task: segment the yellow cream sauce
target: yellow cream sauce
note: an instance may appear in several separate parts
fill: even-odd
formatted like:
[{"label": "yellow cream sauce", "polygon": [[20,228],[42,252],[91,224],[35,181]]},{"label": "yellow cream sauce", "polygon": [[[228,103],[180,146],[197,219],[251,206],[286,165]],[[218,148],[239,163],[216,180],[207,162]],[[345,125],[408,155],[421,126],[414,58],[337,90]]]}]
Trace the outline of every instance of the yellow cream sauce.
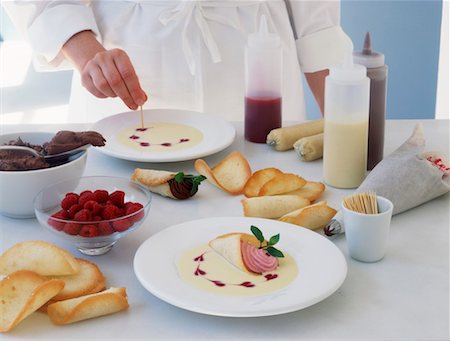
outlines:
[{"label": "yellow cream sauce", "polygon": [[251,296],[268,294],[279,290],[289,285],[298,276],[298,269],[294,259],[289,255],[284,252],[285,258],[279,258],[279,265],[277,269],[261,275],[255,275],[246,273],[236,268],[206,245],[200,245],[183,253],[180,257],[177,264],[178,273],[181,279],[200,290],[224,295],[239,296]]}]

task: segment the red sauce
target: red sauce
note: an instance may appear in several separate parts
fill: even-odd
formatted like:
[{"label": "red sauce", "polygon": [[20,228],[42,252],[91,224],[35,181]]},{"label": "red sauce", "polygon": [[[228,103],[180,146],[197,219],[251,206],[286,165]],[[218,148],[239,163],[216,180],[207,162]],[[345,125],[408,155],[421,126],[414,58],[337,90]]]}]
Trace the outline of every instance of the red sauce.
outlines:
[{"label": "red sauce", "polygon": [[217,280],[208,280],[217,286],[219,287],[223,287],[227,285],[222,282]]},{"label": "red sauce", "polygon": [[204,261],[204,253],[194,258],[195,263],[196,262],[200,262]]},{"label": "red sauce", "polygon": [[266,137],[272,129],[280,128],[282,123],[282,101],[281,97],[245,97],[245,138],[249,141],[259,143],[266,143]]},{"label": "red sauce", "polygon": [[[173,147],[171,146],[191,141],[187,138],[180,138],[178,142],[175,143],[167,142],[157,144],[144,141],[142,142],[138,142],[141,147],[158,146],[169,147]],[[136,128],[135,131],[138,132],[142,132],[146,131],[150,128],[153,128],[151,127],[146,127],[144,128]],[[141,138],[141,137],[136,134],[134,134],[129,137],[129,139],[133,140],[137,140]]]},{"label": "red sauce", "polygon": [[269,281],[277,278],[279,276],[276,274],[268,274],[264,276],[268,282]]}]

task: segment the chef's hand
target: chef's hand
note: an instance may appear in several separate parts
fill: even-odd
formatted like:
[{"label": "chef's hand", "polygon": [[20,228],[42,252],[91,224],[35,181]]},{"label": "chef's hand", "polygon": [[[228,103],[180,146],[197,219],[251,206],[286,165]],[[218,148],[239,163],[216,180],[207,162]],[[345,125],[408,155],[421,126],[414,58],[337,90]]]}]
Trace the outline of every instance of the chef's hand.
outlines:
[{"label": "chef's hand", "polygon": [[135,110],[147,100],[147,96],[141,87],[137,76],[131,61],[125,51],[118,49],[106,50],[96,39],[94,34],[90,31],[83,31],[75,35],[68,40],[63,47],[62,51],[65,56],[74,63],[80,72],[83,86],[91,93],[95,96],[100,98],[113,97],[120,97],[130,109]]},{"label": "chef's hand", "polygon": [[83,86],[94,95],[100,98],[111,97],[120,97],[130,109],[135,110],[140,106],[144,104],[147,99],[145,92],[141,88],[139,81],[133,66],[127,54],[123,50],[117,49],[114,49],[96,53],[94,57],[88,61],[81,71],[81,77]]}]

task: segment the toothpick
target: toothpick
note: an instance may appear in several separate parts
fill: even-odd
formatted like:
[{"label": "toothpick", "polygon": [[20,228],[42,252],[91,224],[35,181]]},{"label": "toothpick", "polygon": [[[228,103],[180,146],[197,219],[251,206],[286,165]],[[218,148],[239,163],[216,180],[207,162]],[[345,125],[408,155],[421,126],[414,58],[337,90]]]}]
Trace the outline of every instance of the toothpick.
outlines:
[{"label": "toothpick", "polygon": [[368,214],[376,214],[378,213],[376,193],[372,191],[369,192],[361,193],[346,197],[343,200],[343,204],[347,209],[352,210],[356,212]]},{"label": "toothpick", "polygon": [[144,128],[144,117],[142,105],[140,107],[141,123],[141,128]]}]

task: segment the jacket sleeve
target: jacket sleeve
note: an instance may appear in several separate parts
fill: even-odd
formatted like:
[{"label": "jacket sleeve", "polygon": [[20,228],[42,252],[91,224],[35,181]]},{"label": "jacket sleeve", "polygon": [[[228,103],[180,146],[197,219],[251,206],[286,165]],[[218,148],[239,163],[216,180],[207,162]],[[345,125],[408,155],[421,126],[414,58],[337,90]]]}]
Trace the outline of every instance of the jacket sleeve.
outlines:
[{"label": "jacket sleeve", "polygon": [[352,42],[342,29],[340,25],[340,1],[302,0],[290,0],[294,22],[296,29],[298,38],[296,43],[299,62],[303,72],[314,72],[328,68],[343,61],[345,54],[352,49]]},{"label": "jacket sleeve", "polygon": [[94,15],[88,2],[81,0],[57,0],[53,1],[47,0],[15,0],[2,2],[2,4],[11,19],[20,32],[28,39],[33,49],[33,62],[36,69],[41,70],[58,70],[71,68],[70,64],[61,53],[61,49],[65,42],[71,38],[74,34],[86,30],[90,30],[94,32],[99,40],[101,39]]}]

